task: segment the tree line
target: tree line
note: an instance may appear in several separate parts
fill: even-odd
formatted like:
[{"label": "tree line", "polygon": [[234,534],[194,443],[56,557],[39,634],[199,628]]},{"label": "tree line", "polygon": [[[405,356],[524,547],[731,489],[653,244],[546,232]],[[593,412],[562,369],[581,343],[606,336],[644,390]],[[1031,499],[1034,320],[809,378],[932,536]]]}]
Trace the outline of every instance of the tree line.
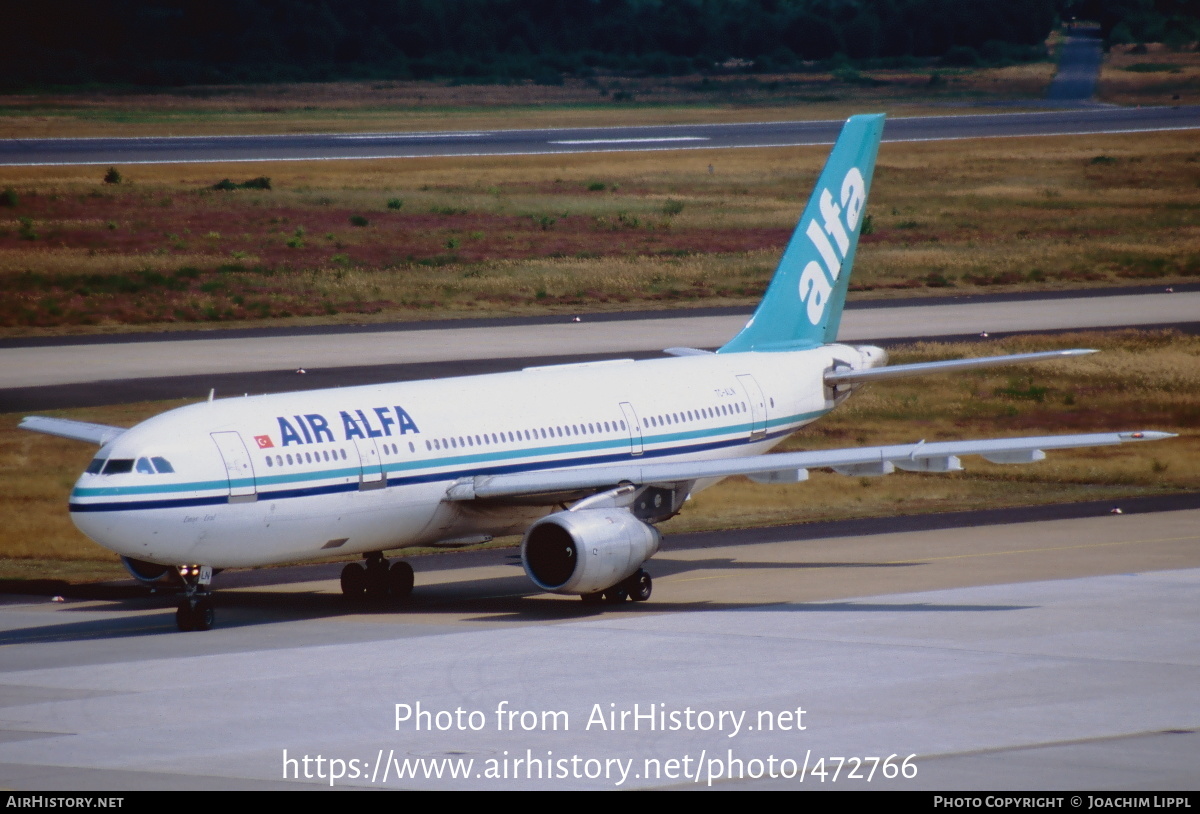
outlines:
[{"label": "tree line", "polygon": [[[316,81],[350,78],[447,78],[482,81],[532,80],[555,84],[565,75],[585,76],[598,71],[663,75],[726,70],[795,70],[809,63],[834,59],[877,61],[947,57],[968,62],[980,56],[995,60],[1037,57],[1066,0],[42,0],[7,4],[0,33],[0,84],[10,88],[101,83],[158,86],[239,82]],[[1091,0],[1098,4],[1119,5],[1118,0]]]}]

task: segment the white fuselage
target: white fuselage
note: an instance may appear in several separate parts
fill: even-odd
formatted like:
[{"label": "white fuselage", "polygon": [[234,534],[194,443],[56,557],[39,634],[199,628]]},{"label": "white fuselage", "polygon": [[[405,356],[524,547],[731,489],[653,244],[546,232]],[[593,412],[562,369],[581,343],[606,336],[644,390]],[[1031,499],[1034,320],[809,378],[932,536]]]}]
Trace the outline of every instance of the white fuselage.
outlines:
[{"label": "white fuselage", "polygon": [[165,564],[201,563],[221,569],[399,548],[479,535],[518,533],[562,497],[516,503],[446,501],[447,488],[460,479],[484,474],[565,468],[631,460],[678,461],[742,456],[764,452],[836,405],[821,376],[838,360],[856,367],[864,362],[855,348],[832,345],[807,351],[721,354],[536,368],[512,373],[217,400],[176,409],[143,422],[102,448],[98,456],[114,474],[84,473],[71,494],[72,517],[84,534],[124,556]]}]

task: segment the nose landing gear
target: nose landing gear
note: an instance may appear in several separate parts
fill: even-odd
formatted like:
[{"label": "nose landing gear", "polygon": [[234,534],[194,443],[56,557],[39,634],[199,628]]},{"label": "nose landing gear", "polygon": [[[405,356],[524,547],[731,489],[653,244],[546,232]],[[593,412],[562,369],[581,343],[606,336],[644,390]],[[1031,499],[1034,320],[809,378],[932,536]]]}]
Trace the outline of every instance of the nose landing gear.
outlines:
[{"label": "nose landing gear", "polygon": [[208,566],[194,565],[183,565],[177,569],[183,585],[183,596],[176,613],[177,628],[182,632],[206,631],[212,628],[215,623],[215,612],[209,587],[212,579],[212,568]]}]

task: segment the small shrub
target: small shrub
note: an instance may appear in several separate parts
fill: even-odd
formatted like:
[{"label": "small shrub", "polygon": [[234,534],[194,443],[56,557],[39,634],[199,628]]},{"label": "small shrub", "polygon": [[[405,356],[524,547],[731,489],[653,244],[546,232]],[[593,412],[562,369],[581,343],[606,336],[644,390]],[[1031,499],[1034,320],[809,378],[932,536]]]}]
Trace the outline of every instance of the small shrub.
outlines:
[{"label": "small shrub", "polygon": [[998,388],[993,393],[998,397],[1004,397],[1012,399],[1034,401],[1039,403],[1044,401],[1049,388],[1034,385],[1029,381],[1015,380],[1010,380],[1008,387]]},{"label": "small shrub", "polygon": [[223,179],[212,186],[211,189],[222,191],[230,191],[240,189],[250,189],[271,190],[271,183],[269,177],[264,176],[251,179],[247,181],[239,183],[233,182],[227,178]]},{"label": "small shrub", "polygon": [[398,198],[392,198],[387,201],[387,208],[390,210],[398,210],[402,208],[403,204],[403,200]]},{"label": "small shrub", "polygon": [[7,207],[12,208],[18,206],[19,202],[19,198],[15,190],[10,187],[4,189],[2,193],[0,193],[0,207]]},{"label": "small shrub", "polygon": [[1174,63],[1137,63],[1123,68],[1126,72],[1145,73],[1151,73],[1162,72],[1179,73],[1181,70],[1181,65]]},{"label": "small shrub", "polygon": [[453,250],[458,248],[460,244],[459,238],[455,237],[451,237],[446,241],[445,246],[448,249]]},{"label": "small shrub", "polygon": [[587,185],[587,190],[595,192],[605,190],[606,184],[602,182],[592,182]]},{"label": "small shrub", "polygon": [[369,225],[369,221],[366,217],[359,215],[354,215],[349,218],[350,224],[356,227],[365,227]]},{"label": "small shrub", "polygon": [[1097,155],[1091,159],[1089,163],[1093,165],[1097,165],[1116,164],[1117,159],[1107,155]]},{"label": "small shrub", "polygon": [[874,232],[873,215],[866,215],[863,220],[860,232],[861,235],[869,235]]},{"label": "small shrub", "polygon": [[663,205],[662,210],[665,215],[676,215],[682,212],[685,206],[684,202],[673,199],[668,199]]},{"label": "small shrub", "polygon": [[122,183],[123,179],[120,173],[114,167],[110,167],[107,171],[103,178],[103,183],[113,185]]},{"label": "small shrub", "polygon": [[26,240],[34,241],[38,239],[38,233],[34,230],[32,218],[26,217],[22,217],[18,219],[20,224],[18,232],[21,239]]}]

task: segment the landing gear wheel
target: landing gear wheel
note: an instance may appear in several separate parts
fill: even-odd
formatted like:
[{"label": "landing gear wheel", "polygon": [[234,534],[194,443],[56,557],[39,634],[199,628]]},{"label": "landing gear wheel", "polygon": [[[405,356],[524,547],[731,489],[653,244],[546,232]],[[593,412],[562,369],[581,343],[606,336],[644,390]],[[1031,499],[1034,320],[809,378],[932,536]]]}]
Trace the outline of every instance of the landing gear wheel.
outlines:
[{"label": "landing gear wheel", "polygon": [[186,599],[180,603],[176,613],[176,619],[177,627],[180,632],[190,632],[194,630],[192,609],[189,601]]},{"label": "landing gear wheel", "polygon": [[198,600],[192,611],[193,630],[200,631],[205,631],[209,630],[213,627],[215,620],[215,612],[212,601],[206,597]]},{"label": "landing gear wheel", "polygon": [[652,580],[649,574],[642,570],[640,570],[629,579],[629,593],[630,599],[636,602],[644,602],[650,598],[652,591]]},{"label": "landing gear wheel", "polygon": [[203,631],[211,630],[215,622],[215,611],[211,600],[205,597],[197,599],[184,599],[180,604],[176,613],[177,628],[182,632]]},{"label": "landing gear wheel", "polygon": [[414,584],[414,571],[409,563],[402,561],[393,563],[387,573],[387,589],[392,599],[401,602],[408,600],[411,596]]},{"label": "landing gear wheel", "polygon": [[357,563],[349,563],[343,568],[340,579],[342,593],[348,600],[362,600],[367,590],[367,574],[365,569]]}]

